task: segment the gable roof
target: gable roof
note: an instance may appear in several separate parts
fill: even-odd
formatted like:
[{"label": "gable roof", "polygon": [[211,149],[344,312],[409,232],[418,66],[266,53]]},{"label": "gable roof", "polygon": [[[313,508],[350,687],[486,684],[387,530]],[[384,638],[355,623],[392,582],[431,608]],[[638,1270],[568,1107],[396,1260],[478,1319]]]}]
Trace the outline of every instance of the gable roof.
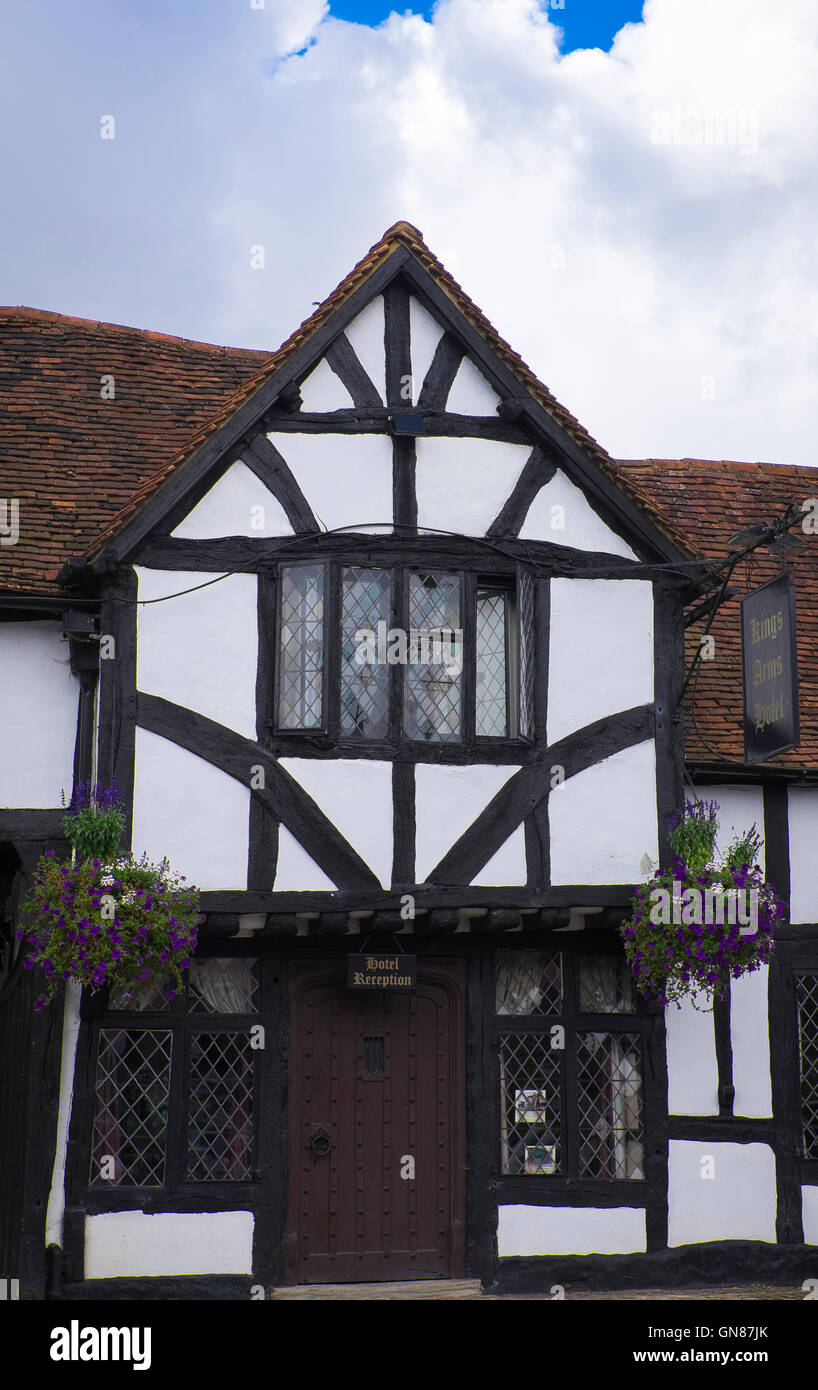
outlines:
[{"label": "gable roof", "polygon": [[[621,479],[610,456],[538,380],[429,250],[417,229],[401,221],[389,229],[318,308],[275,353],[220,347],[117,325],[74,318],[24,307],[0,309],[0,497],[19,498],[21,517],[19,543],[0,549],[0,591],[55,595],[63,592],[56,577],[69,555],[96,556],[187,461],[210,440],[289,362],[304,356],[317,334],[377,280],[411,259],[534,401],[571,442],[624,492],[657,536],[691,557],[697,554],[671,517],[664,517],[656,529],[651,499],[638,480]],[[100,377],[114,377],[116,400],[102,398]]]},{"label": "gable roof", "polygon": [[[19,499],[20,533],[17,545],[0,548],[0,589],[49,595],[61,592],[55,576],[69,555],[87,553],[113,518],[181,447],[266,360],[265,352],[220,347],[126,327],[65,316],[25,307],[0,308],[0,497]],[[102,400],[100,379],[104,374],[114,377],[115,400]]]},{"label": "gable roof", "polygon": [[[709,630],[715,641],[715,659],[702,662],[685,698],[685,740],[687,760],[712,765],[720,762],[743,763],[742,684],[740,598],[788,569],[795,587],[801,737],[800,748],[779,754],[759,765],[759,772],[771,767],[818,769],[818,535],[804,535],[797,526],[792,534],[807,542],[803,549],[793,550],[786,560],[760,547],[734,569],[729,586],[738,593],[720,607]],[[818,469],[794,466],[691,459],[618,460],[623,476],[638,480],[661,514],[675,517],[696,540],[709,560],[722,560],[735,546],[728,543],[737,532],[757,523],[768,523],[784,513],[790,501],[800,505],[818,494]],[[687,668],[695,654],[705,627],[704,620],[689,627],[686,640]]]},{"label": "gable roof", "polygon": [[[345,310],[348,318],[360,311],[362,294],[378,294],[391,277],[405,268],[418,267],[434,288],[441,292],[481,342],[514,377],[515,384],[539,406],[585,458],[591,460],[640,511],[646,526],[657,535],[650,499],[639,486],[617,476],[614,461],[602,447],[556,399],[501,336],[426,245],[419,230],[403,220],[393,225],[323,302],[261,367],[256,376],[242,385],[205,426],[151,478],[146,481],[102,533],[89,558],[97,556],[107,541],[116,535],[178,470],[229,423],[242,421],[241,413],[285,367],[298,363],[297,378],[303,378],[316,362],[310,359],[311,344]],[[673,551],[693,558],[697,553],[670,519],[660,525],[658,539],[669,541]],[[322,356],[323,344],[312,353],[313,360]],[[339,320],[337,331],[346,326]]]}]

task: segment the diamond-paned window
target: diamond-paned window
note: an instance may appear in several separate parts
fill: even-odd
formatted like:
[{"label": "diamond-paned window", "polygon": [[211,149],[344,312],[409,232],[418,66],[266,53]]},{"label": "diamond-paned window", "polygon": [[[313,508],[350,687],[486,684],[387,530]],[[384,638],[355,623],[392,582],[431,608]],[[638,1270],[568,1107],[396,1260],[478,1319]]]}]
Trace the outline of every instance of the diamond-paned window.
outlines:
[{"label": "diamond-paned window", "polygon": [[534,735],[535,632],[536,591],[534,578],[528,569],[521,567],[519,572],[518,589],[519,636],[519,731],[522,738],[532,739]]},{"label": "diamond-paned window", "polygon": [[389,720],[389,667],[385,660],[378,661],[378,623],[389,625],[391,603],[389,571],[349,567],[343,571],[342,593],[341,674],[341,702],[340,725],[342,735],[381,738],[387,737]]},{"label": "diamond-paned window", "polygon": [[480,736],[506,737],[509,731],[508,710],[508,683],[507,679],[508,647],[507,596],[503,591],[478,589],[476,599],[476,733]]},{"label": "diamond-paned window", "polygon": [[257,1012],[258,980],[258,960],[239,957],[215,957],[192,960],[189,970],[188,1010],[192,1012],[205,1012],[211,1014],[242,1014]]},{"label": "diamond-paned window", "polygon": [[409,579],[409,617],[410,625],[405,694],[405,732],[409,739],[431,742],[453,742],[461,739],[461,687],[462,653],[460,647],[460,581],[457,575],[434,573],[411,573]]},{"label": "diamond-paned window", "polygon": [[188,1145],[188,1178],[193,1181],[246,1181],[252,1177],[252,1152],[253,1054],[247,1033],[195,1033],[192,1038],[189,1078]]},{"label": "diamond-paned window", "polygon": [[557,952],[529,950],[515,951],[499,951],[495,953],[495,974],[496,1014],[507,1016],[535,1015],[552,1016],[561,1014],[563,998],[561,953]]},{"label": "diamond-paned window", "polygon": [[584,1013],[633,1013],[636,1009],[633,979],[626,962],[618,957],[606,956],[580,956],[578,964],[579,970],[579,1012]]},{"label": "diamond-paned window", "polygon": [[162,1185],[165,1180],[165,1159],[172,1042],[171,1031],[105,1028],[100,1030],[90,1180],[91,1186],[126,1185],[145,1187]]},{"label": "diamond-paned window", "polygon": [[502,1034],[500,1038],[501,1123],[502,1173],[509,1174],[546,1175],[561,1172],[560,1136],[561,1132],[562,1050],[553,1048],[549,1033]]},{"label": "diamond-paned window", "polygon": [[803,1155],[804,1159],[818,1159],[818,974],[799,975],[796,979],[796,992],[798,1011],[799,1056],[800,1064],[800,1087]]},{"label": "diamond-paned window", "polygon": [[632,1034],[583,1033],[577,1037],[577,1082],[579,1125],[579,1176],[608,1179],[640,1179],[644,1177],[644,1152],[642,1122],[642,1097],[640,1060],[641,1038]]},{"label": "diamond-paned window", "polygon": [[324,624],[324,567],[303,565],[283,567],[281,571],[281,615],[278,704],[278,725],[284,729],[317,729],[322,727],[323,712]]}]

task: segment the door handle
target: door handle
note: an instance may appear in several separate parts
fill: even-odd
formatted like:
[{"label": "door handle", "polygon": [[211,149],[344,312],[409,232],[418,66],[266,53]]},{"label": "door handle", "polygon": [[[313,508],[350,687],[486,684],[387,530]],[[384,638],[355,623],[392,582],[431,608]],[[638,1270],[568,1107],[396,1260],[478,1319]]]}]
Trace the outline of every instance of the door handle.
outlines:
[{"label": "door handle", "polygon": [[323,1157],[329,1154],[332,1146],[332,1140],[329,1131],[322,1125],[314,1125],[311,1130],[309,1141],[310,1147],[315,1157]]}]

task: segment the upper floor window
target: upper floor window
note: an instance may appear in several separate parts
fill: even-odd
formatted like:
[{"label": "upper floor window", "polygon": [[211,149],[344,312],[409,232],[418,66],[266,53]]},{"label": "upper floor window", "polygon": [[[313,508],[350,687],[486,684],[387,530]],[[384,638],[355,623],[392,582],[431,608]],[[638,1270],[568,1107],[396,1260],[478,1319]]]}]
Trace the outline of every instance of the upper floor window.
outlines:
[{"label": "upper floor window", "polygon": [[531,575],[490,579],[435,569],[392,570],[364,565],[296,564],[281,566],[279,581],[278,660],[275,725],[279,731],[332,732],[344,740],[403,740],[426,743],[460,743],[482,738],[533,739],[535,590]]}]

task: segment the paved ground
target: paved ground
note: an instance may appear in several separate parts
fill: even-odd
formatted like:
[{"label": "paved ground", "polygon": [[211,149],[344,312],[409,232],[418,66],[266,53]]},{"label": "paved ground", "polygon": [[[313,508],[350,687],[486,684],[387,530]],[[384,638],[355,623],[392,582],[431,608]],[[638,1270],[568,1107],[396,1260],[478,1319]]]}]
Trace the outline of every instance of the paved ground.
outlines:
[{"label": "paved ground", "polygon": [[[379,1301],[412,1300],[438,1301],[442,1299],[497,1301],[555,1301],[550,1293],[512,1294],[482,1294],[477,1280],[429,1281],[397,1283],[291,1286],[272,1290],[269,1296],[276,1300],[323,1301],[332,1300]],[[805,1294],[801,1288],[756,1284],[748,1286],[710,1287],[682,1289],[650,1289],[589,1292],[565,1290],[565,1301],[803,1301]]]},{"label": "paved ground", "polygon": [[[763,1285],[752,1286],[707,1288],[677,1290],[657,1289],[623,1290],[604,1292],[571,1292],[566,1288],[565,1301],[779,1301],[804,1301],[805,1295],[802,1289]],[[551,1294],[489,1295],[482,1297],[502,1301],[510,1299],[541,1300],[551,1299]]]}]

